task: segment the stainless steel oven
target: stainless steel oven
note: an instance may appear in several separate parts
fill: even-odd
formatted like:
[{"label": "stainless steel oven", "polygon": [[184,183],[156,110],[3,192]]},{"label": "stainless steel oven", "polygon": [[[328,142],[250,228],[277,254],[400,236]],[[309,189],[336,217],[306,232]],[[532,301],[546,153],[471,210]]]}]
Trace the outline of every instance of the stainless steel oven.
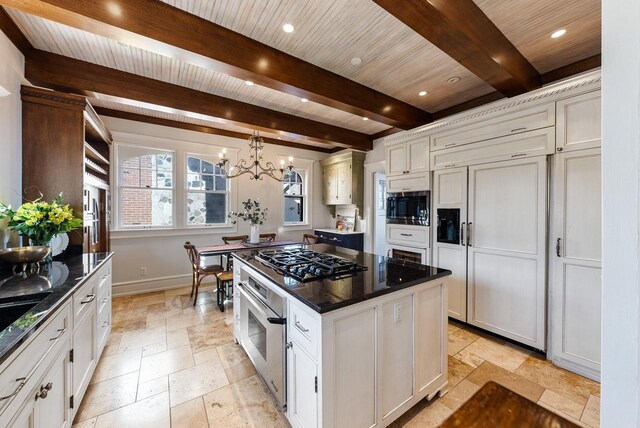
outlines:
[{"label": "stainless steel oven", "polygon": [[387,224],[400,224],[429,226],[430,191],[416,191],[414,192],[409,192],[387,193],[387,210],[386,214]]},{"label": "stainless steel oven", "polygon": [[266,285],[264,280],[253,275],[243,269],[238,287],[240,294],[240,332],[241,344],[282,410],[286,410],[286,357],[285,350],[286,336],[285,299],[278,295]]}]

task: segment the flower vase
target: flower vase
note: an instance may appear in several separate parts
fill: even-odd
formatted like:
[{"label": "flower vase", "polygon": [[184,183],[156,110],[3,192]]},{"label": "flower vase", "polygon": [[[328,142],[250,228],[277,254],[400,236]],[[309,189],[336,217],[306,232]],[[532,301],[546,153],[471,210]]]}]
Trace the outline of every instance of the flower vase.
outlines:
[{"label": "flower vase", "polygon": [[[47,242],[41,242],[37,240],[34,241],[33,239],[29,238],[29,245],[32,246],[42,246],[51,247],[51,241]],[[52,254],[50,251],[49,254],[40,262],[47,264],[51,263],[52,261]]]},{"label": "flower vase", "polygon": [[260,225],[258,224],[252,224],[251,226],[250,233],[250,237],[249,242],[252,244],[258,244],[260,241]]}]

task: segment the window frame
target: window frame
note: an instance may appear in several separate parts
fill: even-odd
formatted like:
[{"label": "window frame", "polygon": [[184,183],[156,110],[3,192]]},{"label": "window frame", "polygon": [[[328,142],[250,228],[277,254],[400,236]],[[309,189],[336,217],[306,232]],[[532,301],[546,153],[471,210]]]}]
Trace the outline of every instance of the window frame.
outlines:
[{"label": "window frame", "polygon": [[[177,224],[176,211],[177,184],[176,179],[177,175],[176,160],[178,155],[176,150],[145,145],[127,144],[123,143],[116,145],[116,163],[115,167],[116,179],[116,184],[115,201],[117,206],[115,211],[116,215],[116,221],[114,222],[117,228],[115,230],[129,231],[136,230],[168,230],[175,229]],[[122,180],[122,174],[123,168],[122,163],[124,159],[121,153],[122,148],[129,148],[133,149],[154,151],[153,155],[164,154],[171,154],[173,158],[173,167],[171,172],[172,188],[146,188],[152,190],[170,190],[172,197],[172,218],[171,224],[158,226],[150,225],[126,225],[122,224],[122,212],[123,206],[122,199],[123,189],[145,189],[145,187],[128,187],[123,185]]]},{"label": "window frame", "polygon": [[[182,227],[186,229],[211,228],[229,228],[231,224],[228,217],[229,212],[234,211],[231,207],[231,189],[233,180],[226,178],[227,187],[225,192],[188,189],[188,177],[189,173],[187,166],[187,158],[192,157],[208,162],[215,166],[219,159],[214,156],[188,151],[184,151],[182,168],[184,168],[182,176],[183,176],[182,184],[183,218],[183,223]],[[189,193],[214,193],[219,194],[224,193],[226,202],[227,212],[224,223],[189,224],[188,217],[188,212],[187,201]],[[215,172],[214,174],[214,183],[215,181]]]},{"label": "window frame", "polygon": [[303,204],[302,208],[303,212],[303,216],[302,221],[296,222],[288,222],[285,220],[286,212],[286,201],[287,197],[284,193],[284,181],[281,183],[283,184],[282,191],[282,226],[285,228],[293,228],[303,226],[307,226],[311,223],[309,208],[309,200],[310,196],[308,191],[309,189],[309,181],[310,171],[306,168],[295,168],[293,172],[295,172],[300,175],[302,182],[302,195],[291,195],[292,198],[302,198]]}]

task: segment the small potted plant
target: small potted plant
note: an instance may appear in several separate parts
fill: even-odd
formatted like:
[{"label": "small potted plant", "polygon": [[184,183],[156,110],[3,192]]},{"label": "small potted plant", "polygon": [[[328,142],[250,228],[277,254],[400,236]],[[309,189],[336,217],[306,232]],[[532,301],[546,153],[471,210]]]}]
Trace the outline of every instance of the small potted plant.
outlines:
[{"label": "small potted plant", "polygon": [[261,209],[258,201],[254,201],[250,199],[242,203],[244,211],[240,212],[231,212],[228,216],[231,220],[232,224],[236,224],[239,219],[247,222],[250,222],[251,226],[250,238],[249,242],[256,244],[260,242],[260,227],[266,220],[267,208]]},{"label": "small potted plant", "polygon": [[0,203],[0,219],[8,218],[8,228],[28,238],[31,246],[50,246],[51,239],[56,236],[73,230],[82,226],[83,222],[80,218],[74,217],[73,210],[68,204],[64,204],[62,197],[62,192],[50,203],[42,201],[39,198],[32,202],[27,202],[21,205],[17,210],[13,210],[10,206]]}]

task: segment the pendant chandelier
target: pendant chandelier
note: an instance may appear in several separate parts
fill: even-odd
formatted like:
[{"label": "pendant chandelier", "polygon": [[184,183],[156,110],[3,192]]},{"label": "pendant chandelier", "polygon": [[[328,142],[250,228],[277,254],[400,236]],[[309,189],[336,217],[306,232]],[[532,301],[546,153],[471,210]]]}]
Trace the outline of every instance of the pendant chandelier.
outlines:
[{"label": "pendant chandelier", "polygon": [[254,131],[253,135],[248,139],[250,156],[249,161],[242,159],[235,165],[228,168],[229,161],[226,157],[226,150],[219,154],[220,159],[216,166],[221,168],[224,175],[228,178],[234,178],[244,174],[250,174],[250,180],[263,180],[264,175],[279,181],[283,181],[286,174],[294,170],[293,161],[293,157],[289,157],[289,163],[286,167],[284,159],[280,161],[280,168],[276,168],[272,162],[267,162],[263,165],[262,151],[264,146],[264,141],[260,136],[258,131]]}]

